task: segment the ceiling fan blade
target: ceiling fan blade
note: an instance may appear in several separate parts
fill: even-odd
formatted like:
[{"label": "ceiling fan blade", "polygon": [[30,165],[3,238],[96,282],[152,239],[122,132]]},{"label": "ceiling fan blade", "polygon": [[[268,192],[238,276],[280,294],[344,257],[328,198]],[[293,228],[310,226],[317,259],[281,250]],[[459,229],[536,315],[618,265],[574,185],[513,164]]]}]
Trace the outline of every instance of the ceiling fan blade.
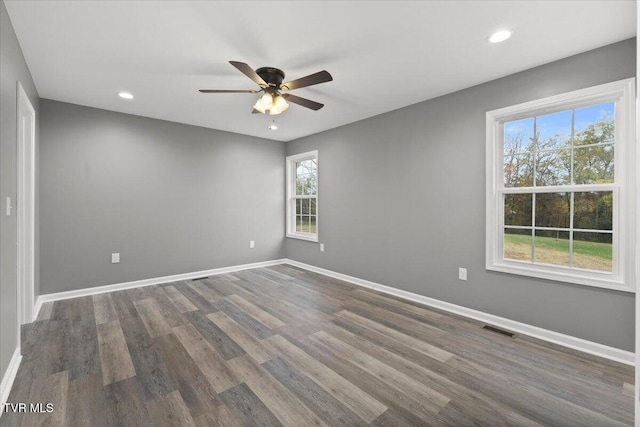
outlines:
[{"label": "ceiling fan blade", "polygon": [[252,114],[262,114],[261,112],[254,108],[252,111]]},{"label": "ceiling fan blade", "polygon": [[326,82],[333,80],[331,74],[324,70],[292,81],[281,84],[281,89],[292,90],[297,89]]},{"label": "ceiling fan blade", "polygon": [[287,93],[282,95],[287,101],[291,102],[316,111],[322,108],[325,105],[311,100],[294,95]]},{"label": "ceiling fan blade", "polygon": [[269,85],[247,64],[242,62],[234,61],[230,61],[228,62],[252,80],[257,84],[263,87],[267,87]]},{"label": "ceiling fan blade", "polygon": [[204,89],[200,89],[199,92],[204,93],[257,93],[260,91],[256,90],[222,90]]}]

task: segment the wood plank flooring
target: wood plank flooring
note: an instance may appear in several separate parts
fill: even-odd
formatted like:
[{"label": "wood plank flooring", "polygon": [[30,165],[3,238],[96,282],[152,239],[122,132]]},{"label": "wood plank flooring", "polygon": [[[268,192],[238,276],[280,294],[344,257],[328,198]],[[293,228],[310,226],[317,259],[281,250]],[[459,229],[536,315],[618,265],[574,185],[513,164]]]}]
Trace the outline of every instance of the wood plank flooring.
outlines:
[{"label": "wood plank flooring", "polygon": [[286,265],[282,265],[129,290],[44,304],[36,322],[23,327],[23,359],[8,400],[12,403],[53,403],[53,413],[5,412],[0,419],[0,426],[292,426],[629,426],[633,424],[633,368],[522,336],[511,338],[482,328],[483,324]]}]

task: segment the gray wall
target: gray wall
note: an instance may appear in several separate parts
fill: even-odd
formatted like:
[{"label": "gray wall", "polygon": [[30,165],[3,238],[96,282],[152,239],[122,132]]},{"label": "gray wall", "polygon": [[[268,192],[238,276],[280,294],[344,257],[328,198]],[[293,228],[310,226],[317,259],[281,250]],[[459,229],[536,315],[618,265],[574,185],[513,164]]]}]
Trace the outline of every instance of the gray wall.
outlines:
[{"label": "gray wall", "polygon": [[[41,99],[40,201],[41,231],[40,261],[42,294],[85,288],[280,258],[283,254],[284,218],[284,143],[180,124],[117,113]],[[111,264],[111,254],[119,251],[121,259],[120,264]],[[249,240],[256,240],[256,249],[249,249]]]},{"label": "gray wall", "polygon": [[[0,380],[4,375],[17,344],[16,340],[17,322],[17,218],[15,209],[10,217],[5,216],[5,197],[11,197],[13,207],[17,206],[16,200],[17,188],[17,146],[16,111],[17,81],[21,82],[36,111],[36,160],[38,153],[38,94],[27,66],[6,10],[4,2],[0,1],[0,197],[0,361]],[[38,290],[38,271],[36,266],[36,294]],[[38,236],[36,233],[36,265],[37,267],[37,242]]]},{"label": "gray wall", "polygon": [[[630,351],[634,351],[634,298],[632,294],[485,271],[485,111],[582,88],[635,76],[635,38],[369,119],[295,141],[287,145],[287,154],[319,149],[319,237],[326,250],[320,253],[318,244],[286,238],[286,254],[288,258],[511,319]],[[468,282],[457,280],[458,267],[468,267]]]}]

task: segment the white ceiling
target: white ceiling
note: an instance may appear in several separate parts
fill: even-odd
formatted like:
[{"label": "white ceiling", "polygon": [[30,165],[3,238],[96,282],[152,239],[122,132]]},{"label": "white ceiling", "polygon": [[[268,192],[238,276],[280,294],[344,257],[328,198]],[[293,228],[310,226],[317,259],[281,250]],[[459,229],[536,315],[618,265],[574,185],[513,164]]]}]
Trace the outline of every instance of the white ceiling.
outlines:
[{"label": "white ceiling", "polygon": [[[270,2],[156,1],[4,1],[40,97],[94,107],[285,141],[320,132],[631,37],[636,34],[636,1],[567,1],[321,1]],[[291,92],[327,105],[317,112],[293,105],[281,116],[268,116],[249,114],[258,94],[199,94],[198,89],[255,89],[256,85],[227,62],[231,60],[246,62],[254,68],[272,66],[284,70],[288,81],[325,69],[335,77],[331,82]],[[496,46],[487,42],[488,35],[501,28],[512,29],[513,38]],[[123,89],[134,93],[135,100],[121,100],[116,94]],[[280,129],[269,132],[267,126],[274,117]]]}]

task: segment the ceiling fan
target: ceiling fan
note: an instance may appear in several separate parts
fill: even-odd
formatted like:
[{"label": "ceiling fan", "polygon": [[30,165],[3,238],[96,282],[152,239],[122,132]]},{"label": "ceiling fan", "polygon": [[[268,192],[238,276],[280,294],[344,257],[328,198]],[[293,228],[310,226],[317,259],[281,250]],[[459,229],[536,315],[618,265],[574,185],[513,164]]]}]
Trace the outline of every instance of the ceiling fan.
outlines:
[{"label": "ceiling fan", "polygon": [[248,64],[236,61],[230,61],[228,62],[260,86],[260,90],[226,90],[200,89],[199,92],[204,93],[257,93],[264,92],[253,107],[252,113],[258,113],[274,115],[280,114],[288,109],[288,101],[316,111],[322,108],[323,104],[285,92],[326,82],[333,81],[331,74],[324,70],[301,78],[284,83],[282,83],[285,76],[284,72],[279,69],[271,67],[265,67],[259,68],[254,71]]}]

